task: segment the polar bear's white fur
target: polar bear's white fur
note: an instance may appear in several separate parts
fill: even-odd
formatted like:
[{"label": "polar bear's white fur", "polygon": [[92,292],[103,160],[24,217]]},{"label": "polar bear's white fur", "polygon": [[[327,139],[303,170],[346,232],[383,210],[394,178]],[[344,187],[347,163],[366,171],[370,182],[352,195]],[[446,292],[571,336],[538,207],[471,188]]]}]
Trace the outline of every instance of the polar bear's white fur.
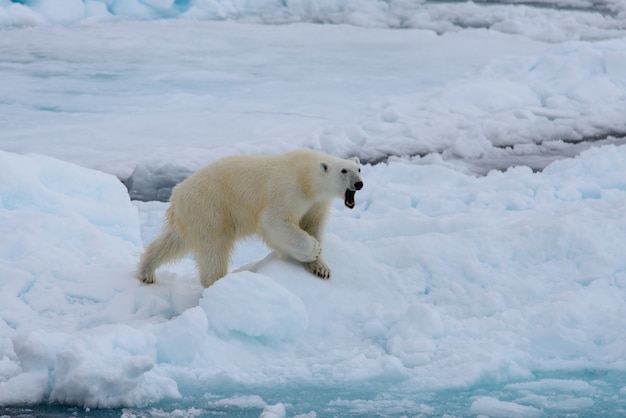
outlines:
[{"label": "polar bear's white fur", "polygon": [[343,198],[347,207],[354,208],[354,193],[363,187],[358,158],[344,159],[310,150],[298,150],[275,156],[234,156],[221,159],[197,172],[174,188],[166,215],[166,222],[160,235],[150,244],[141,258],[137,276],[144,283],[153,283],[156,269],[164,263],[175,261],[189,252],[194,253],[203,287],[207,287],[227,273],[231,252],[236,240],[255,234],[261,237],[268,246],[301,262],[307,270],[318,277],[328,279],[331,271],[321,257],[321,241],[324,224],[333,198]]}]

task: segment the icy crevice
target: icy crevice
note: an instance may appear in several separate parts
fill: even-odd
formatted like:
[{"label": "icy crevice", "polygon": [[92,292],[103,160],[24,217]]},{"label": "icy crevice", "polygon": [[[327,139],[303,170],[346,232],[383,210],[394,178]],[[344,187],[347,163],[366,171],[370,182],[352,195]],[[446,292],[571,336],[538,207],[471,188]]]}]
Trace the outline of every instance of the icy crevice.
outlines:
[{"label": "icy crevice", "polygon": [[163,165],[140,165],[136,167],[130,177],[122,181],[127,188],[130,196],[132,200],[147,201],[168,201],[174,187],[188,177],[193,172],[187,168],[170,163]]}]

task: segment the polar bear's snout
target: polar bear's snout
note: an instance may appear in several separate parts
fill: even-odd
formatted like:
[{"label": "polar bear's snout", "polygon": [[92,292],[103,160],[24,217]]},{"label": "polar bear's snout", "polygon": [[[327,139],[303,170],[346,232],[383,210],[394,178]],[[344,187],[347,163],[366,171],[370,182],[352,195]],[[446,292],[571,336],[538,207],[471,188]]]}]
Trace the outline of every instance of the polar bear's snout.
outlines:
[{"label": "polar bear's snout", "polygon": [[344,202],[346,207],[350,208],[350,209],[354,208],[355,204],[355,192],[362,189],[364,185],[362,179],[357,174],[353,174],[350,180],[348,187],[345,191]]},{"label": "polar bear's snout", "polygon": [[354,208],[355,204],[355,193],[357,190],[361,190],[363,187],[363,182],[359,180],[351,185],[353,186],[349,188],[345,191],[344,202],[347,207],[351,209]]}]

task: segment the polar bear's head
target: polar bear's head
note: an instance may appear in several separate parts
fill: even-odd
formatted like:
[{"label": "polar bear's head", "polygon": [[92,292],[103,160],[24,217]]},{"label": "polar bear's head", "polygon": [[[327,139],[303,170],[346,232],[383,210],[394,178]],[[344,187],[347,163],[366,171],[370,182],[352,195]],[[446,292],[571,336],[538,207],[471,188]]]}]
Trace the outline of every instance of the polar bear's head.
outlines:
[{"label": "polar bear's head", "polygon": [[360,161],[358,157],[354,157],[350,159],[342,159],[338,158],[333,160],[320,163],[320,167],[323,173],[328,176],[334,181],[331,182],[332,192],[337,195],[344,198],[344,202],[347,207],[351,209],[355,206],[355,202],[354,198],[356,190],[361,190],[363,186],[363,182],[360,175]]}]

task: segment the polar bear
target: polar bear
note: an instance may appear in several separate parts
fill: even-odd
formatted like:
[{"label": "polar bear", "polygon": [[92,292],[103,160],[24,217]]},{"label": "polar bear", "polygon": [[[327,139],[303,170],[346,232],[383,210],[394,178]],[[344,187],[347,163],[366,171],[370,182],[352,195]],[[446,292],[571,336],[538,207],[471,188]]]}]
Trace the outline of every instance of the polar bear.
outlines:
[{"label": "polar bear", "polygon": [[166,214],[166,222],[160,235],[148,246],[139,263],[138,278],[145,283],[154,283],[156,269],[162,264],[178,260],[190,251],[194,254],[202,285],[208,287],[227,273],[231,252],[237,240],[256,234],[271,248],[303,263],[306,270],[323,279],[330,279],[330,270],[322,258],[321,238],[332,198],[342,198],[347,208],[353,208],[355,192],[363,187],[358,158],[344,159],[311,150],[297,150],[279,155],[269,156],[233,156],[223,158],[195,173],[174,188]]}]

